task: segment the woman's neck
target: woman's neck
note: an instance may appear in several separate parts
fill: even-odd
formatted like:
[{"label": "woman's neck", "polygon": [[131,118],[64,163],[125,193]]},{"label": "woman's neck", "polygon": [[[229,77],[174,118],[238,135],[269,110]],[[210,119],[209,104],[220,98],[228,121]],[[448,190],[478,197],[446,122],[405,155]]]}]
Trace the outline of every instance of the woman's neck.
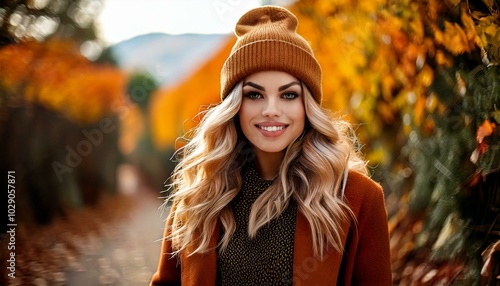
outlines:
[{"label": "woman's neck", "polygon": [[270,153],[259,151],[255,151],[256,159],[256,170],[260,177],[265,180],[273,180],[277,176],[283,159],[286,151],[275,153]]}]

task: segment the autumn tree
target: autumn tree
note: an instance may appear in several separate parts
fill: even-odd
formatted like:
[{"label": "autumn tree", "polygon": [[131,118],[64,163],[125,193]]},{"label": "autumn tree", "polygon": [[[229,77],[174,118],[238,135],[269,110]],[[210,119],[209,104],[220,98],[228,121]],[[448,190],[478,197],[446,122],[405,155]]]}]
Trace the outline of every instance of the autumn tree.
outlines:
[{"label": "autumn tree", "polygon": [[93,58],[98,56],[102,48],[97,35],[94,21],[96,17],[101,11],[103,3],[101,0],[88,1],[82,0],[56,0],[52,1],[12,0],[4,0],[0,6],[0,47],[6,45],[32,40],[40,42],[56,37],[66,39],[71,39],[78,44],[85,55]]},{"label": "autumn tree", "polygon": [[380,1],[299,1],[293,8],[301,16],[302,32],[312,37],[312,42],[325,71],[326,105],[333,109],[346,111],[355,123],[360,123],[358,130],[377,180],[382,181],[388,197],[395,283],[403,285],[418,283],[459,283],[473,284],[479,282],[480,252],[491,242],[498,238],[493,233],[498,206],[490,200],[497,195],[500,164],[499,145],[499,114],[500,92],[498,88],[500,51],[498,3],[493,1]]},{"label": "autumn tree", "polygon": [[116,111],[127,104],[123,97],[126,83],[126,76],[110,65],[93,63],[90,59],[97,56],[100,49],[96,36],[94,20],[102,5],[101,1],[3,1],[0,10],[0,29],[1,33],[0,58],[0,129],[2,159],[0,169],[4,174],[9,169],[17,172],[18,216],[25,224],[50,222],[54,217],[64,215],[68,209],[95,203],[103,192],[114,192],[116,187],[115,168],[121,158],[117,148],[119,122]]},{"label": "autumn tree", "polygon": [[[164,189],[165,181],[173,168],[172,163],[170,160],[171,153],[156,147],[153,141],[151,118],[151,111],[153,107],[151,104],[152,98],[159,88],[159,83],[149,73],[136,71],[131,74],[127,87],[127,95],[131,102],[137,105],[137,116],[141,119],[129,123],[133,130],[140,123],[140,134],[135,134],[134,142],[127,155],[127,160],[139,169],[154,190],[159,191]],[[159,128],[164,129],[170,128],[163,123]],[[161,113],[170,112],[179,112],[177,111],[160,110]]]}]

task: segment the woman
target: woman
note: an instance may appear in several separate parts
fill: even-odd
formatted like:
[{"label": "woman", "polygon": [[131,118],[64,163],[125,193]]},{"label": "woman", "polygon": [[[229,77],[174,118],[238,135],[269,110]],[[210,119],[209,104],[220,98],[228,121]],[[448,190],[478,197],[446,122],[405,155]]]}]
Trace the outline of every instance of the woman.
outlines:
[{"label": "woman", "polygon": [[355,141],[348,124],[340,120],[335,120],[321,106],[321,69],[309,45],[296,31],[298,23],[296,17],[286,9],[274,6],[265,6],[248,11],[237,23],[235,31],[238,39],[221,72],[222,103],[207,111],[199,125],[191,134],[192,138],[182,150],[182,158],[174,171],[172,179],[171,210],[167,221],[158,270],[153,277],[150,285],[302,285],[391,285],[391,275],[387,216],[381,187],[366,176],[366,166],[354,147]]}]

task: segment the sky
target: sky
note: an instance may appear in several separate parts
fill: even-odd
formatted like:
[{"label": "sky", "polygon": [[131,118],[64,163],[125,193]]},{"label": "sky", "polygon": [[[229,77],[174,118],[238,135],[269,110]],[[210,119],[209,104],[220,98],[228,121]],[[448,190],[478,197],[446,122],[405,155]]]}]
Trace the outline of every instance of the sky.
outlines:
[{"label": "sky", "polygon": [[100,31],[100,37],[107,46],[138,35],[156,32],[161,32],[171,34],[196,33],[209,34],[232,33],[235,25],[239,17],[250,9],[261,5],[262,0],[141,0],[104,0],[103,8],[96,22]]}]

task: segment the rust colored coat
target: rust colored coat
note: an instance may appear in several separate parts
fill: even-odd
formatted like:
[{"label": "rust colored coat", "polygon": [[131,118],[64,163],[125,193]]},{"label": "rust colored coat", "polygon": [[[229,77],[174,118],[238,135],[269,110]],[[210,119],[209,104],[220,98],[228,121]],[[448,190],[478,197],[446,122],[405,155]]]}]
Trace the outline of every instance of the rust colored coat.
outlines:
[{"label": "rust colored coat", "polygon": [[[342,255],[332,250],[324,254],[324,260],[320,261],[313,256],[311,232],[307,219],[298,211],[294,241],[293,274],[293,285],[368,285],[372,286],[381,285],[392,285],[387,217],[383,194],[381,187],[369,178],[356,172],[349,172],[345,193],[346,200],[357,219],[357,225],[344,225],[344,254]],[[171,248],[170,241],[164,240],[161,251],[161,255],[157,271],[153,277],[150,285],[215,285],[216,281],[217,265],[216,245],[219,238],[220,227],[218,224],[210,241],[210,249],[207,253],[188,256],[185,252],[181,252],[178,258],[170,258]]]}]

